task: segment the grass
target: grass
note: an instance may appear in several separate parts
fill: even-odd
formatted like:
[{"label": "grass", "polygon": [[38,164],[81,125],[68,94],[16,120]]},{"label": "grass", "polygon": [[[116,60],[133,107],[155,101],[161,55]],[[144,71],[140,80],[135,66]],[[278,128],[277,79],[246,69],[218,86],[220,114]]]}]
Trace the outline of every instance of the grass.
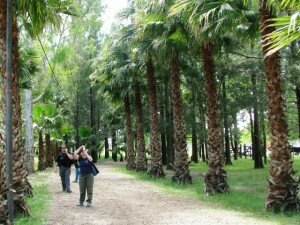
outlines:
[{"label": "grass", "polygon": [[15,225],[39,225],[44,223],[48,218],[48,214],[50,206],[52,196],[47,183],[48,183],[47,176],[47,171],[43,172],[38,172],[34,174],[29,176],[29,180],[32,186],[33,186],[33,190],[34,196],[32,197],[26,197],[26,202],[28,203],[30,210],[30,217],[25,217],[21,215],[17,215],[15,219]]},{"label": "grass", "polygon": [[[185,186],[181,186],[171,182],[170,176],[172,176],[172,171],[167,171],[167,179],[152,179],[145,173],[137,173],[133,171],[129,171],[122,167],[118,167],[117,170],[121,172],[133,175],[135,178],[153,183],[161,191],[177,195],[189,196],[198,199],[211,207],[233,210],[243,213],[248,216],[273,223],[279,225],[287,224],[291,225],[293,224],[298,225],[300,220],[300,213],[291,212],[275,214],[264,209],[264,205],[267,195],[267,188],[268,168],[260,169],[253,169],[253,161],[249,159],[241,159],[233,161],[233,165],[224,166],[228,176],[228,183],[231,189],[230,193],[223,195],[219,194],[208,197],[204,195],[204,182],[201,175],[209,170],[205,163],[191,164],[190,169],[193,179],[193,184]],[[294,157],[294,169],[296,170],[300,168],[300,157]]]}]

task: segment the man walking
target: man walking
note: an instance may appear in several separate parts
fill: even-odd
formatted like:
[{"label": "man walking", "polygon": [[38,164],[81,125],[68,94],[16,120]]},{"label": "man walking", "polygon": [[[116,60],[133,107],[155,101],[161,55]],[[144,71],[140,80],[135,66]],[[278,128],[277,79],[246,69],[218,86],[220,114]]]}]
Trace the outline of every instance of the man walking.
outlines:
[{"label": "man walking", "polygon": [[57,156],[56,162],[59,167],[59,172],[61,179],[62,187],[63,191],[66,191],[67,193],[71,193],[70,184],[71,165],[73,164],[73,157],[70,153],[69,155],[67,148],[65,146],[61,146],[61,151]]}]

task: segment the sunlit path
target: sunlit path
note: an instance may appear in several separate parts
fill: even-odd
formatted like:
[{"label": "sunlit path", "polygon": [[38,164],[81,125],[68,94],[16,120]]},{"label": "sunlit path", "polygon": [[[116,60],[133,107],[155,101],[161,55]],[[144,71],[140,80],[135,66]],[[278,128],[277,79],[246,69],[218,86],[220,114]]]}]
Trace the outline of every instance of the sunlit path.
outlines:
[{"label": "sunlit path", "polygon": [[93,206],[90,208],[76,206],[78,199],[78,184],[72,182],[72,193],[68,194],[61,191],[59,176],[53,172],[50,174],[51,186],[53,197],[49,218],[47,225],[53,224],[60,224],[64,225],[79,224],[91,225],[102,224],[109,224],[113,225],[118,224],[136,225],[183,224],[234,224],[238,225],[243,224],[268,224],[268,223],[255,220],[239,213],[209,208],[199,201],[185,197],[172,196],[160,191],[154,186],[145,182],[136,180],[128,175],[120,174],[114,171],[114,163],[104,163],[99,166],[101,171],[99,175],[95,177],[94,194]]}]

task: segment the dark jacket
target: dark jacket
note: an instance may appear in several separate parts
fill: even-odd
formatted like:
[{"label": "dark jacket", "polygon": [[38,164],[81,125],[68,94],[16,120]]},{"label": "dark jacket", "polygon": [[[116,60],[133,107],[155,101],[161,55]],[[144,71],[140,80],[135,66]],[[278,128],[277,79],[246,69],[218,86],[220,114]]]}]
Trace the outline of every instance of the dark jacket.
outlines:
[{"label": "dark jacket", "polygon": [[73,164],[73,160],[69,159],[69,158],[66,153],[60,152],[57,156],[56,161],[58,166],[72,167],[70,166]]}]

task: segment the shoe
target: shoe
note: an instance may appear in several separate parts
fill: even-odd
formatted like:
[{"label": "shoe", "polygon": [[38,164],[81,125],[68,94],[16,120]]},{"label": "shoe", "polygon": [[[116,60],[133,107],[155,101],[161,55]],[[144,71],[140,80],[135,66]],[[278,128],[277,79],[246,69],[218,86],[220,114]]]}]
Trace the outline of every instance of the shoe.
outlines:
[{"label": "shoe", "polygon": [[71,182],[76,183],[79,182],[75,180]]},{"label": "shoe", "polygon": [[71,193],[72,191],[69,189],[66,190],[67,193]]},{"label": "shoe", "polygon": [[87,207],[91,207],[91,202],[87,202]]},{"label": "shoe", "polygon": [[83,207],[84,206],[83,202],[79,202],[81,203],[77,204],[78,207]]},{"label": "shoe", "polygon": [[63,189],[62,191],[66,191],[68,189],[64,188]]}]

